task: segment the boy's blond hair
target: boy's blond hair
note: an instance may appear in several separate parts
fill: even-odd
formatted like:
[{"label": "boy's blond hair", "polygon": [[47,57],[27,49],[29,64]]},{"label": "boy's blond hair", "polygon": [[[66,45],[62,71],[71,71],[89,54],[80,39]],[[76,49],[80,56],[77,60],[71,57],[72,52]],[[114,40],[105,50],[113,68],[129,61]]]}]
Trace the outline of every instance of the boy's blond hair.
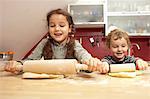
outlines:
[{"label": "boy's blond hair", "polygon": [[127,41],[128,46],[130,49],[131,43],[129,37],[128,32],[122,30],[118,28],[116,29],[115,29],[111,31],[110,32],[107,37],[106,40],[106,45],[109,49],[110,47],[112,39],[113,40],[117,40],[123,38]]}]

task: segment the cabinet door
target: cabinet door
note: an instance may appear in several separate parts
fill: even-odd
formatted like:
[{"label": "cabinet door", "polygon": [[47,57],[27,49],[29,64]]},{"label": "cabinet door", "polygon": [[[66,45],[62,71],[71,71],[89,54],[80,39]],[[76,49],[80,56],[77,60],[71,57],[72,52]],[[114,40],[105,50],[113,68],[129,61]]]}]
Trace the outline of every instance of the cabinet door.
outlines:
[{"label": "cabinet door", "polygon": [[[124,29],[124,30],[129,32],[129,35],[136,36],[140,35],[143,36],[150,36],[150,0],[108,0],[107,4],[108,6],[107,21],[107,25],[106,29],[107,31],[109,27],[113,25],[118,27]],[[108,34],[107,32],[106,35]]]},{"label": "cabinet door", "polygon": [[89,5],[85,4],[71,4],[67,6],[69,7],[68,8],[69,14],[70,12],[72,16],[76,26],[79,27],[94,27],[92,26],[97,27],[97,26],[99,27],[100,25],[104,25],[104,5],[102,4],[97,4],[93,5],[95,4],[90,5],[88,4]]},{"label": "cabinet door", "polygon": [[133,16],[112,16],[110,17],[109,15],[108,20],[108,29],[110,25],[111,26],[116,26],[124,30],[129,32],[131,34],[128,34],[134,36],[138,35],[142,35],[145,36],[143,35],[147,36],[150,35],[150,16],[143,15],[137,16],[139,15],[135,16],[135,15]]},{"label": "cabinet door", "polygon": [[150,11],[150,0],[107,0],[108,12],[129,12],[144,11],[148,11],[146,12]]}]

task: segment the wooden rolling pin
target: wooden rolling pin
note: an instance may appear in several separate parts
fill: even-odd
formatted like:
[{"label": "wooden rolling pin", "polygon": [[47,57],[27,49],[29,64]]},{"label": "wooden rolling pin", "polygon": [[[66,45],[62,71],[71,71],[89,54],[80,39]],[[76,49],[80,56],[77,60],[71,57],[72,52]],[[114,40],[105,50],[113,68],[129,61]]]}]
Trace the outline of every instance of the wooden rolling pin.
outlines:
[{"label": "wooden rolling pin", "polygon": [[62,74],[74,74],[81,70],[87,70],[88,68],[88,66],[84,64],[80,64],[76,61],[78,60],[72,59],[56,59],[52,60],[29,60],[24,62],[23,67],[23,71],[26,72],[38,73],[53,74],[59,75]]},{"label": "wooden rolling pin", "polygon": [[[41,73],[50,74],[59,74],[57,75],[64,74],[74,74],[80,71],[81,70],[87,70],[88,68],[88,66],[84,64],[80,64],[76,61],[78,60],[72,59],[56,59],[54,60],[27,60],[22,64],[24,65],[20,67],[19,65],[17,65],[18,67],[17,67],[19,71],[22,71],[22,68],[21,67],[23,67],[23,72]],[[0,61],[0,71],[5,71],[5,66],[9,64],[10,65],[12,61]],[[11,64],[14,65],[16,64]]]}]

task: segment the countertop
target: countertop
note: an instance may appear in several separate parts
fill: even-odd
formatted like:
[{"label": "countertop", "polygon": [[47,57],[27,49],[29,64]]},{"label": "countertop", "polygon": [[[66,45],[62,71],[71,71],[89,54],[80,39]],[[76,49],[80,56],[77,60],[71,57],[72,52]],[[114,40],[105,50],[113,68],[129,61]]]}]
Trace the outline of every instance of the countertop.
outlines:
[{"label": "countertop", "polygon": [[137,76],[134,78],[122,78],[112,77],[107,75],[103,75],[98,73],[93,73],[89,74],[81,73],[73,77],[58,79],[22,79],[22,75],[14,75],[9,73],[1,72],[0,75],[0,98],[3,99],[149,99],[150,97],[150,69],[146,71],[143,75]]}]

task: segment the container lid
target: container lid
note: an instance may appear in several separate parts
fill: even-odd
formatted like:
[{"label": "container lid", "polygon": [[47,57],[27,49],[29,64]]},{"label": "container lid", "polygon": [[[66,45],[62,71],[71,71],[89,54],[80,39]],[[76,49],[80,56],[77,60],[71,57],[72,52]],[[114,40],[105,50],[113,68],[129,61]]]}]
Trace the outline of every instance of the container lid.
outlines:
[{"label": "container lid", "polygon": [[5,52],[0,52],[0,54],[14,54],[16,53],[12,51],[9,51]]}]

